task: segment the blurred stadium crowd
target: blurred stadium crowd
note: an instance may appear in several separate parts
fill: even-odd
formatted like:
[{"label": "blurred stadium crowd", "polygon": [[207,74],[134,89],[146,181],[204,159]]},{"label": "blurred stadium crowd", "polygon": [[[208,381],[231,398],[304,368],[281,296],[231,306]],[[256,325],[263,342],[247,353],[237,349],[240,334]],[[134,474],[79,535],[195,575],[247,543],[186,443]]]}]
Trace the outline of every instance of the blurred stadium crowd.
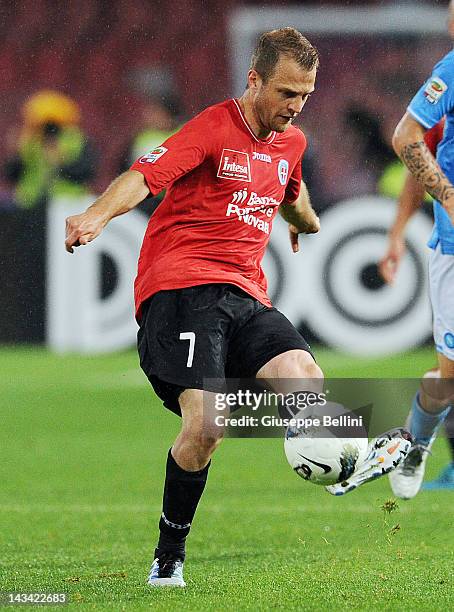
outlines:
[{"label": "blurred stadium crowd", "polygon": [[[132,0],[82,0],[77,3],[57,3],[50,0],[5,0],[0,6],[0,95],[4,111],[0,117],[0,127],[4,136],[4,163],[1,178],[1,207],[32,207],[38,202],[45,183],[56,173],[65,185],[83,184],[98,193],[129,163],[132,154],[156,145],[161,136],[166,136],[185,120],[209,105],[232,95],[231,63],[233,50],[229,49],[228,20],[232,10],[241,6],[257,6],[257,12],[266,7],[280,8],[294,5],[287,2],[238,2],[181,0],[177,3],[157,1],[151,3]],[[305,111],[304,126],[309,135],[311,146],[306,170],[319,209],[343,197],[374,191],[384,169],[393,157],[389,144],[390,134],[409,96],[432,63],[433,54],[442,54],[446,48],[446,40],[434,41],[431,57],[414,63],[426,43],[418,38],[401,39],[360,37],[310,36],[320,50],[322,59],[317,95]],[[318,7],[384,6],[397,3],[377,1],[317,2]],[[302,12],[306,5],[314,6],[314,2],[298,2]]]},{"label": "blurred stadium crowd", "polygon": [[[243,8],[252,11],[254,31],[249,44],[262,27],[264,14],[272,15],[271,27],[289,24],[285,11],[296,7],[296,24],[320,50],[321,63],[314,95],[303,111],[302,126],[309,142],[303,161],[303,174],[317,212],[357,196],[378,195],[395,198],[403,183],[403,170],[391,147],[391,134],[409,100],[435,63],[452,45],[443,26],[429,36],[405,26],[398,33],[391,27],[372,32],[364,29],[323,32],[304,28],[305,8],[323,24],[327,11],[363,8],[380,9],[423,6],[444,11],[448,2],[394,2],[385,0],[326,2],[245,1],[195,0],[140,2],[136,0],[82,0],[76,3],[58,3],[53,0],[5,0],[0,3],[0,99],[2,103],[0,126],[3,136],[3,156],[0,165],[0,269],[4,291],[0,291],[0,342],[43,342],[46,322],[46,260],[49,242],[46,225],[47,204],[56,196],[75,196],[76,202],[87,195],[99,193],[139,156],[157,146],[187,120],[207,106],[239,93],[234,71],[243,58],[235,42],[235,18]],[[143,205],[148,214],[156,204],[156,200]],[[108,296],[113,281],[100,292]]]}]

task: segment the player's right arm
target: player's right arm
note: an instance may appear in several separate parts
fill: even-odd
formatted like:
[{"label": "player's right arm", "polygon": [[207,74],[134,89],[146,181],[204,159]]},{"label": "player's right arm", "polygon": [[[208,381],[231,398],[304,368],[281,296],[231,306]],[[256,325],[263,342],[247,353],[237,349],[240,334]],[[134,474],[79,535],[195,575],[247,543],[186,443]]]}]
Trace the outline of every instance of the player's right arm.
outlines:
[{"label": "player's right arm", "polygon": [[173,182],[199,165],[209,153],[214,137],[206,136],[217,132],[212,128],[218,125],[212,122],[210,108],[184,125],[178,132],[167,139],[163,144],[135,162],[130,170],[120,175],[96,201],[84,213],[68,218],[66,224],[66,250],[72,253],[75,246],[84,245],[96,238],[111,219],[127,212],[139,204],[149,193],[156,195]]},{"label": "player's right arm", "polygon": [[[382,277],[387,283],[393,283],[397,274],[400,263],[405,251],[405,242],[404,237],[406,226],[411,218],[423,202],[425,197],[425,188],[411,173],[407,171],[403,187],[400,195],[398,201],[396,217],[388,232],[388,245],[387,250],[379,265],[379,270]],[[444,118],[427,132],[424,139],[434,157],[435,156],[438,144],[442,140],[445,120]]]},{"label": "player's right arm", "polygon": [[423,184],[427,192],[437,200],[446,211],[453,223],[454,219],[454,186],[446,176],[424,140],[425,133],[436,125],[443,117],[451,115],[454,110],[454,51],[451,51],[435,66],[430,77],[421,87],[412,99],[404,116],[396,128],[393,138],[393,145],[396,152],[416,179]]},{"label": "player's right arm", "polygon": [[65,245],[68,252],[72,253],[74,247],[87,244],[96,238],[111,219],[127,212],[139,204],[150,192],[143,174],[134,170],[129,170],[115,179],[103,194],[82,214],[71,216],[66,219],[66,236]]},{"label": "player's right arm", "polygon": [[454,224],[454,187],[442,170],[423,139],[427,130],[407,111],[396,128],[393,138],[393,145],[396,152],[405,164],[411,173],[424,187],[427,192],[440,202],[447,212]]}]

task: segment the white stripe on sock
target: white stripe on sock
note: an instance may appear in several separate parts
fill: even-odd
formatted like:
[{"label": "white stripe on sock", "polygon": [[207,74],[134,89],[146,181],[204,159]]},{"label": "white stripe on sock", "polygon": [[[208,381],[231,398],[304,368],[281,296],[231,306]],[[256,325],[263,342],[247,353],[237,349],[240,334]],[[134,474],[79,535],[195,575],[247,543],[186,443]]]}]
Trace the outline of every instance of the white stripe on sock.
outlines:
[{"label": "white stripe on sock", "polygon": [[185,529],[190,528],[191,524],[190,522],[182,525],[174,523],[168,520],[164,514],[164,512],[162,512],[161,516],[165,523],[170,527],[177,529]]}]

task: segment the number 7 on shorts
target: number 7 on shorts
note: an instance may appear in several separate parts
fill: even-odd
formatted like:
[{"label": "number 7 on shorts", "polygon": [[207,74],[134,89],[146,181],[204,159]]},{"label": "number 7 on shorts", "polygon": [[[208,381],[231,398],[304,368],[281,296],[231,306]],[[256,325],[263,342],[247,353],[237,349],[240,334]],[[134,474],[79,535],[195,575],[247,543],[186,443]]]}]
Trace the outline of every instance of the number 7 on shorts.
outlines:
[{"label": "number 7 on shorts", "polygon": [[194,353],[195,343],[195,333],[193,332],[182,332],[179,336],[180,341],[181,340],[189,340],[189,349],[187,361],[187,367],[190,368],[192,367]]}]

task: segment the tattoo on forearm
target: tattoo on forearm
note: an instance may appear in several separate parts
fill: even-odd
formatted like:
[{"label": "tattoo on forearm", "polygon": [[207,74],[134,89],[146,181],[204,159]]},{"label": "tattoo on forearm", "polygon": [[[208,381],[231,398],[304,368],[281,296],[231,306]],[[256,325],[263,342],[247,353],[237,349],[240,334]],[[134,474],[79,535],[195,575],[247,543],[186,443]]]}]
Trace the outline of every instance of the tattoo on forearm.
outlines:
[{"label": "tattoo on forearm", "polygon": [[454,196],[454,188],[447,178],[441,170],[424,141],[407,144],[402,149],[400,153],[402,160],[416,179],[424,185],[427,191],[436,199],[442,203],[452,196]]}]

